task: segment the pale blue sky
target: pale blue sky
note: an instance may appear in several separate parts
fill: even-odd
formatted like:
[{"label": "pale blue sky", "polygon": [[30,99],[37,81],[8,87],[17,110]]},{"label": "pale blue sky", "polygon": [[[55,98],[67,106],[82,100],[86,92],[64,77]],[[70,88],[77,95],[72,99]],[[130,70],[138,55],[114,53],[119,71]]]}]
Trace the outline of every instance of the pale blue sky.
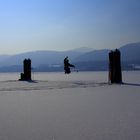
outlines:
[{"label": "pale blue sky", "polygon": [[134,42],[140,42],[140,0],[0,0],[0,54],[12,54],[38,50],[67,50],[75,48],[84,47],[90,47],[95,49],[112,48],[117,48],[127,43]]}]

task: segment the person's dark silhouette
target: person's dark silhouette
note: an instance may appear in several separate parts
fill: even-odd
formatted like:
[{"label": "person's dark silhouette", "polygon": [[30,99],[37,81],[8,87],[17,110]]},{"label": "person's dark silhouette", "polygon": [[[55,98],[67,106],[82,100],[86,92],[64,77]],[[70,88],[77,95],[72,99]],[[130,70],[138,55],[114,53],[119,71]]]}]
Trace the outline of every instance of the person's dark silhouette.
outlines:
[{"label": "person's dark silhouette", "polygon": [[68,56],[64,59],[64,68],[65,74],[67,74],[71,73],[70,67],[76,67],[74,65],[69,63]]}]

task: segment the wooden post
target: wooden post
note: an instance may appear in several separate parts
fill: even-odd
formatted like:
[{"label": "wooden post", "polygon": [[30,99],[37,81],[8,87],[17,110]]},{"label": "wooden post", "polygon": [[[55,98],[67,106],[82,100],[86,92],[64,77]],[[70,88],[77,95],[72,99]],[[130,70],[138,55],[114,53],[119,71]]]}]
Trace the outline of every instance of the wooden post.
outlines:
[{"label": "wooden post", "polygon": [[31,60],[29,59],[25,59],[23,62],[23,72],[25,73],[21,73],[21,77],[20,80],[25,80],[26,81],[31,80]]},{"label": "wooden post", "polygon": [[109,54],[109,81],[112,83],[122,83],[122,79],[121,64],[121,55],[119,50],[117,49],[114,51],[110,51]]}]

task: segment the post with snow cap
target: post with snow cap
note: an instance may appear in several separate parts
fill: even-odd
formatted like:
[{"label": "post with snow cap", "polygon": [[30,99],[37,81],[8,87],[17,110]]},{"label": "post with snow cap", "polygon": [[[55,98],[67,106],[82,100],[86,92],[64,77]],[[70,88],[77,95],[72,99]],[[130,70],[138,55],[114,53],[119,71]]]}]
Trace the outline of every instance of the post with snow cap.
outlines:
[{"label": "post with snow cap", "polygon": [[110,51],[109,54],[109,82],[114,83],[122,83],[122,77],[121,62],[121,54],[119,50],[117,49],[114,51]]},{"label": "post with snow cap", "polygon": [[31,80],[31,60],[29,59],[24,59],[23,64],[23,72],[25,73],[21,73],[21,77],[20,80],[24,80],[27,81]]}]

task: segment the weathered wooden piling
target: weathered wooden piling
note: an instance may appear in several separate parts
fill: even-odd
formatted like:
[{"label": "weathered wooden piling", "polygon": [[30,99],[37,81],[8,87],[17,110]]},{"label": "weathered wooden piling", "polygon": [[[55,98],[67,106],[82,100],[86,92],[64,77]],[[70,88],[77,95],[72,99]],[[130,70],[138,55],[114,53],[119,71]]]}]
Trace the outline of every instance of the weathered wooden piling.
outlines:
[{"label": "weathered wooden piling", "polygon": [[25,73],[21,73],[21,74],[20,77],[21,75],[20,80],[24,80],[27,81],[31,80],[31,60],[29,59],[25,59],[23,62],[23,72]]},{"label": "weathered wooden piling", "polygon": [[109,54],[109,81],[112,83],[122,83],[122,77],[121,62],[121,54],[119,50],[117,49],[114,51],[110,51]]}]

